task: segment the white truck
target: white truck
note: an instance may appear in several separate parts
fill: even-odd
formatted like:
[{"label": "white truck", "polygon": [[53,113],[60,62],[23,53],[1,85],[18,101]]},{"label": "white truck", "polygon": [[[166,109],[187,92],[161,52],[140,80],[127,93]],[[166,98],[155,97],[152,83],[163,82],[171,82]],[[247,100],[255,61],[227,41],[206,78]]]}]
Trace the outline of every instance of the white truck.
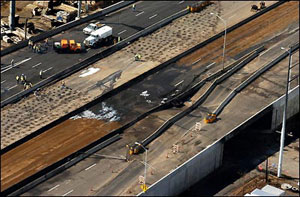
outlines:
[{"label": "white truck", "polygon": [[112,27],[108,26],[104,26],[97,30],[92,32],[90,36],[85,39],[84,42],[85,46],[90,47],[95,47],[100,44],[102,43],[106,43],[112,40]]},{"label": "white truck", "polygon": [[104,24],[96,23],[90,23],[88,26],[83,29],[83,33],[87,35],[89,35],[94,31],[104,26]]}]

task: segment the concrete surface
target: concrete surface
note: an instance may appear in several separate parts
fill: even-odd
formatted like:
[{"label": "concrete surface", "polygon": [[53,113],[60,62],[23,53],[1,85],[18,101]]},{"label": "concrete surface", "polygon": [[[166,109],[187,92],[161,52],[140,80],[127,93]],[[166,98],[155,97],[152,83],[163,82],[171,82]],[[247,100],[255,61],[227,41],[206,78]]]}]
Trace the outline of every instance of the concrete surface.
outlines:
[{"label": "concrete surface", "polygon": [[[179,121],[166,132],[149,145],[148,160],[151,170],[147,177],[147,185],[151,185],[174,169],[215,141],[225,135],[230,130],[268,104],[278,98],[282,94],[283,90],[280,84],[284,84],[286,59],[270,70],[238,95],[224,110],[221,114],[220,119],[217,123],[209,125],[203,125],[202,120],[207,112],[217,106],[230,91],[230,87],[222,86],[215,93],[211,95],[203,105],[186,117]],[[98,194],[121,195],[131,195],[138,194],[141,190],[138,183],[138,176],[143,174],[143,165],[138,161],[143,161],[143,154],[133,157],[131,162],[126,162],[115,160],[96,159],[92,161],[88,159],[69,169],[57,176],[27,192],[23,195],[61,195],[69,192],[73,195],[93,195]],[[182,109],[176,108],[156,113],[139,122],[124,133],[123,138],[115,144],[99,151],[99,154],[107,154],[114,155],[125,154],[126,150],[125,145],[144,138],[163,122]],[[256,60],[247,66],[248,69],[254,67],[258,68],[264,63],[271,61],[272,57],[280,54],[276,47],[270,49],[270,54],[266,53]],[[193,132],[182,139],[180,136],[194,126],[199,120],[202,124],[202,129],[198,132]],[[246,71],[242,69],[226,83],[238,85],[242,77],[247,77],[240,74]],[[279,41],[285,46],[294,41],[293,34],[290,34],[280,37]],[[172,154],[172,144],[181,141],[179,154]],[[274,92],[266,97],[260,94],[260,90],[266,87]],[[93,175],[90,176],[83,169],[93,165]],[[274,83],[270,83],[265,80],[266,75]],[[125,170],[129,170],[133,173],[129,177]],[[270,37],[266,36],[261,42],[267,41]],[[274,44],[274,40],[269,40],[268,45]],[[279,32],[284,30],[288,26],[283,26]],[[273,15],[272,21],[276,26],[276,22]],[[233,110],[238,108],[238,112]],[[251,90],[255,87],[256,91]],[[288,6],[284,8],[290,9]],[[292,12],[284,12],[287,14]],[[184,67],[182,63],[180,67]]]},{"label": "concrete surface", "polygon": [[[47,51],[43,54],[32,53],[34,52],[27,47],[1,57],[1,83],[1,100],[4,100],[24,90],[22,85],[16,86],[16,75],[26,74],[27,80],[35,84],[42,80],[39,77],[40,70],[44,70],[43,77],[47,78],[65,69],[82,60],[92,56],[100,51],[104,50],[108,46],[104,46],[89,50],[85,53],[75,54],[57,54],[52,48],[52,41],[58,41],[64,38],[67,39],[75,39],[76,42],[83,42],[87,35],[84,35],[82,31],[89,23],[96,22],[107,24],[113,28],[113,36],[117,37],[119,36],[123,39],[128,37],[141,30],[173,14],[186,8],[186,6],[194,2],[191,1],[185,1],[180,4],[176,2],[161,1],[157,2],[149,1],[137,2],[136,11],[132,11],[131,6],[99,19],[90,21],[49,38],[50,45]],[[9,70],[5,69],[10,65],[13,58],[15,63],[20,65]],[[150,19],[150,17],[156,14],[156,16]]]},{"label": "concrete surface", "polygon": [[[18,130],[11,130],[10,123],[13,119],[2,118],[2,133],[11,133],[10,135],[6,134],[5,141],[1,138],[3,142],[0,148],[2,148],[33,132],[45,125],[73,110],[80,106],[84,105],[105,92],[122,84],[135,77],[160,64],[158,59],[147,61],[142,58],[145,61],[139,62],[134,62],[133,57],[135,53],[127,53],[127,47],[89,67],[100,68],[101,71],[83,78],[79,77],[80,73],[76,73],[65,79],[66,85],[71,87],[73,89],[84,93],[84,97],[71,97],[74,98],[67,105],[65,102],[62,106],[57,99],[64,99],[64,97],[51,96],[52,102],[48,105],[58,104],[49,111],[44,109],[45,112],[30,110],[31,115],[27,114],[24,118],[20,119],[16,118],[17,122],[22,125],[26,124],[30,125],[34,124],[31,129],[25,128],[27,129],[18,128]],[[154,32],[155,35],[162,31],[165,32],[165,36],[160,39],[162,40],[168,36],[168,32],[174,29],[174,25],[179,26],[189,23],[196,30],[200,28],[210,33],[205,36],[197,35],[198,42],[194,42],[189,45],[191,47],[213,35],[215,33],[222,31],[223,27],[217,28],[213,33],[211,26],[217,23],[216,19],[211,19],[210,12],[218,10],[220,6],[218,2],[199,13],[193,13],[176,20],[165,28]],[[1,110],[1,116],[7,113],[11,114],[11,117],[17,117],[24,102],[28,100],[27,107],[28,107],[33,103],[36,98],[32,95],[19,102],[3,108]],[[177,50],[174,54],[174,49],[170,48],[161,49],[168,52],[170,56],[162,55],[162,58],[173,57],[187,49],[187,47],[177,43],[182,41],[181,37],[176,37],[175,44]],[[33,122],[31,119],[37,111],[38,113],[38,117],[45,115],[49,119]],[[135,41],[131,47],[137,47],[135,52],[137,52],[143,49],[142,41]],[[96,83],[102,80],[106,81],[109,85],[105,84],[108,88],[104,86],[97,87],[90,90],[91,87],[95,87]],[[247,11],[243,17],[239,17],[239,21],[254,13]],[[199,16],[203,16],[201,22],[202,26],[200,27],[195,26],[197,23],[199,26],[199,21],[194,19],[201,17]],[[77,106],[71,106],[72,101],[78,98],[81,102],[76,100]],[[248,6],[249,2],[241,2],[241,7]],[[153,49],[144,52],[150,54],[154,53]],[[121,76],[117,77],[116,75],[118,71],[121,72]],[[51,113],[60,114],[58,117],[53,116]],[[146,38],[150,36],[144,38],[148,42],[153,39]],[[60,82],[53,86],[56,87],[60,86]],[[16,135],[15,132],[23,133],[20,135]],[[47,108],[45,103],[41,108]],[[231,2],[224,2],[225,6]],[[228,26],[234,24],[229,21]],[[223,14],[228,13],[225,9]],[[48,86],[45,90],[49,88],[53,88]],[[141,53],[144,57],[146,54]],[[184,32],[180,35],[184,36]],[[221,52],[221,44],[219,48]],[[218,21],[219,24],[222,21]],[[13,135],[13,137],[8,136]]]}]

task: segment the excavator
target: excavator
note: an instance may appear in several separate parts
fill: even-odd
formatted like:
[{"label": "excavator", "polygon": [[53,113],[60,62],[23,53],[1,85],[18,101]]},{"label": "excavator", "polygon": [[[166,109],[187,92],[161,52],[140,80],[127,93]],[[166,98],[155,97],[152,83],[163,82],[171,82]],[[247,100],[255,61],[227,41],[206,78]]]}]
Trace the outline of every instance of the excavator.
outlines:
[{"label": "excavator", "polygon": [[85,50],[85,46],[80,43],[76,43],[75,40],[71,40],[63,39],[59,42],[54,42],[53,47],[54,50],[59,53],[64,52],[73,52],[78,53],[86,51]]}]

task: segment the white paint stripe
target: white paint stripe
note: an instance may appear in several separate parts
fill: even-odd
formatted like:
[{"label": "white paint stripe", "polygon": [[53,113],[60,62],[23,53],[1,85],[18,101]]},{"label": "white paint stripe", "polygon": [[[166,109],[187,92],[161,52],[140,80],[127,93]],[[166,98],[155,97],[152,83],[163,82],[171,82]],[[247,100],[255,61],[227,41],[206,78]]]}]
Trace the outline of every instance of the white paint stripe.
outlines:
[{"label": "white paint stripe", "polygon": [[214,62],[212,63],[205,67],[208,68],[209,68],[217,62]]},{"label": "white paint stripe", "polygon": [[184,1],[181,1],[177,4],[181,4],[185,2]]},{"label": "white paint stripe", "polygon": [[183,83],[184,80],[181,81],[174,85],[176,87],[182,83]]},{"label": "white paint stripe", "polygon": [[74,191],[72,190],[70,190],[70,191],[62,195],[63,196],[65,196],[71,193],[72,192]]},{"label": "white paint stripe", "polygon": [[148,18],[151,19],[157,16],[157,14],[154,15]]},{"label": "white paint stripe", "polygon": [[138,16],[144,13],[144,11],[141,12],[135,15]]},{"label": "white paint stripe", "polygon": [[96,165],[96,163],[92,165],[85,169],[86,170],[88,170]]},{"label": "white paint stripe", "polygon": [[119,35],[127,31],[128,30],[124,30],[120,32],[117,34]]},{"label": "white paint stripe", "polygon": [[270,48],[259,55],[260,56],[264,55],[264,54],[274,48],[272,47]]},{"label": "white paint stripe", "polygon": [[48,192],[49,192],[55,189],[61,185],[57,185],[53,187],[48,190]]},{"label": "white paint stripe", "polygon": [[[28,58],[26,59],[16,63],[14,66],[14,67],[18,66],[23,63],[30,60],[32,58]],[[11,65],[10,67],[0,72],[3,73],[11,69],[12,68],[13,68]]]},{"label": "white paint stripe", "polygon": [[7,89],[10,90],[14,88],[18,86],[16,85],[14,86],[13,86]]},{"label": "white paint stripe", "polygon": [[199,62],[202,58],[201,58],[197,60],[192,63],[192,65],[193,65]]},{"label": "white paint stripe", "polygon": [[1,84],[5,82],[7,80],[5,80],[1,82]]},{"label": "white paint stripe", "polygon": [[89,48],[87,49],[85,50],[88,51],[91,49]]},{"label": "white paint stripe", "polygon": [[43,63],[39,63],[33,66],[31,67],[33,68],[38,66],[42,64]]},{"label": "white paint stripe", "polygon": [[47,69],[42,72],[46,72],[52,69],[54,67],[51,67]]}]

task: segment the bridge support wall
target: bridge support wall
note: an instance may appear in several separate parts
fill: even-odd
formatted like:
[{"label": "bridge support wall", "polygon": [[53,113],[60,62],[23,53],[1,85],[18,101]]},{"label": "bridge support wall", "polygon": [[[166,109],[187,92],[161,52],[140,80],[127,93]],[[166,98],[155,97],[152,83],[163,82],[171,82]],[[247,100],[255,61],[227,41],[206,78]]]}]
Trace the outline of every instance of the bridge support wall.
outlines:
[{"label": "bridge support wall", "polygon": [[[274,129],[282,123],[282,117],[285,94],[246,120],[210,146],[209,146],[181,165],[152,185],[149,188],[145,193],[143,192],[137,195],[140,196],[152,196],[156,195],[161,196],[178,195],[206,176],[214,171],[222,165],[223,154],[223,150],[225,142],[237,135],[240,131],[244,129],[248,126],[252,124],[261,117],[265,115],[272,110],[272,128]],[[299,85],[291,90],[290,89],[288,101],[287,119],[299,113]]]},{"label": "bridge support wall", "polygon": [[[272,103],[272,116],[271,131],[277,130],[275,129],[282,124],[283,114],[283,109],[285,102],[285,95],[284,95]],[[297,87],[289,91],[288,102],[287,115],[287,119],[288,119],[295,115],[299,112],[299,86],[297,86]]]}]

